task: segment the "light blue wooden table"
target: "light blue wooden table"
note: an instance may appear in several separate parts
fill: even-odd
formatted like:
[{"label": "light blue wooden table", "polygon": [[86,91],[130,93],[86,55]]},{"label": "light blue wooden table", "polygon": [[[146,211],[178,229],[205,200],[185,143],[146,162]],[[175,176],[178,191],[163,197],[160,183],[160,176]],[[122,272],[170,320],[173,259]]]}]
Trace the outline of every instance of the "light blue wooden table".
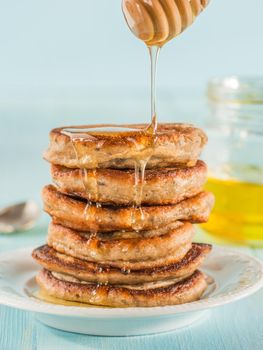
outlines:
[{"label": "light blue wooden table", "polygon": [[[1,130],[0,149],[1,170],[0,175],[0,206],[19,200],[27,198],[34,198],[41,204],[39,194],[42,186],[49,181],[48,166],[41,158],[41,152],[47,146],[49,129],[55,126],[64,124],[91,123],[112,121],[116,122],[139,121],[145,113],[144,94],[138,94],[134,97],[136,104],[130,100],[124,89],[123,96],[120,97],[120,92],[108,92],[102,103],[100,97],[93,91],[76,92],[72,91],[65,91],[59,94],[53,91],[28,91],[20,92],[12,91],[8,98],[1,98],[3,95],[0,90],[0,126]],[[215,309],[204,319],[188,328],[165,334],[135,337],[119,338],[88,336],[67,333],[49,328],[37,322],[33,314],[1,306],[0,311],[0,350],[54,350],[58,349],[69,350],[91,349],[128,350],[135,349],[166,350],[170,349],[179,350],[263,350],[263,289],[253,296],[230,305]],[[175,116],[180,116],[179,120],[193,120],[206,112],[196,95],[189,104],[189,99],[182,95],[175,98],[170,94],[163,93],[161,100],[161,119],[175,120]],[[31,231],[7,236],[0,236],[0,252],[28,246],[36,246],[44,242],[48,220],[47,216],[42,216],[36,227]],[[263,259],[263,250],[242,247],[241,250]],[[109,118],[102,118],[105,114]],[[203,236],[202,239],[210,239]]]}]

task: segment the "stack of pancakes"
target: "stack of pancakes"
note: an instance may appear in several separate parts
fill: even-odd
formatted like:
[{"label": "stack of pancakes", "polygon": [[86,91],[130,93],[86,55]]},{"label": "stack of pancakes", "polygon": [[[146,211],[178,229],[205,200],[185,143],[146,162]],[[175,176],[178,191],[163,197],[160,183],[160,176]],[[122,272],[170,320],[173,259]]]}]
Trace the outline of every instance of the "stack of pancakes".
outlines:
[{"label": "stack of pancakes", "polygon": [[202,149],[207,140],[203,131],[190,125],[180,124],[160,124],[155,135],[145,132],[145,125],[132,125],[130,130],[119,132],[79,127],[53,129],[50,134],[50,146],[44,157],[51,163],[51,173],[54,184],[43,188],[44,209],[52,218],[48,234],[47,245],[34,249],[33,258],[44,267],[37,277],[37,281],[42,291],[50,296],[65,300],[103,306],[119,307],[140,306],[157,306],[179,304],[199,299],[207,287],[205,275],[197,269],[211,249],[211,245],[192,243],[194,232],[193,223],[207,222],[214,200],[213,194],[202,191],[206,178],[207,167],[203,161],[198,160]]}]

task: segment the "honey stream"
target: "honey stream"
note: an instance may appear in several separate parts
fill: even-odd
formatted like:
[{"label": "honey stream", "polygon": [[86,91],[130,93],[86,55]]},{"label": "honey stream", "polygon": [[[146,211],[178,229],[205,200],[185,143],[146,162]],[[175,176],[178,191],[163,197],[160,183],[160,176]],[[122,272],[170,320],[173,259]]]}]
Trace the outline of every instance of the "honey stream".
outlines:
[{"label": "honey stream", "polygon": [[[144,129],[135,129],[120,125],[105,126],[99,127],[85,126],[74,128],[64,128],[61,132],[70,138],[73,151],[77,160],[80,161],[77,144],[80,142],[96,139],[96,135],[102,133],[109,136],[111,135],[123,133],[123,136],[129,137],[129,140],[136,148],[141,150],[137,158],[134,162],[134,201],[130,219],[132,227],[135,231],[139,231],[141,229],[144,218],[143,209],[142,211],[141,205],[146,165],[153,153],[155,144],[157,127],[156,104],[156,79],[157,63],[160,47],[149,47],[151,66],[151,123]],[[99,217],[96,217],[97,209],[101,207],[101,205],[98,201],[99,197],[99,193],[96,175],[97,169],[99,166],[97,158],[95,157],[90,160],[93,168],[92,173],[92,177],[94,181],[96,197],[92,202],[90,197],[88,200],[83,214],[85,219],[94,222],[94,227],[91,228],[91,238],[95,236],[97,231],[96,223]],[[88,184],[90,179],[87,170],[83,165],[82,172],[82,182],[85,193],[89,195],[89,188]],[[142,137],[139,145],[136,137],[133,137],[134,133],[139,133]],[[103,148],[103,140],[99,145]]]}]

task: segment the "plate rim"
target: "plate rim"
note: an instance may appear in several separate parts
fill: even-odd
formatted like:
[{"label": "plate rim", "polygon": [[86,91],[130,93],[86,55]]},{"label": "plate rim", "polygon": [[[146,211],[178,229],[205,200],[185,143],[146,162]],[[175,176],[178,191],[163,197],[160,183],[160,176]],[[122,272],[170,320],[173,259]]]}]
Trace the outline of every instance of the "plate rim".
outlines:
[{"label": "plate rim", "polygon": [[[213,245],[213,253],[218,254],[239,256],[247,261],[253,262],[259,271],[260,276],[252,285],[244,287],[240,290],[232,293],[232,295],[218,296],[179,305],[173,305],[153,307],[138,307],[118,308],[96,307],[83,307],[58,305],[39,301],[29,296],[27,299],[22,296],[15,298],[7,292],[0,290],[0,305],[2,305],[26,311],[57,316],[92,318],[121,318],[163,316],[181,314],[206,310],[240,300],[260,290],[263,286],[263,262],[258,258],[237,250],[217,245]],[[21,253],[31,256],[31,252],[36,247],[26,247],[18,249],[10,250],[6,252],[0,252],[0,260],[7,258],[10,260],[10,254]],[[37,265],[32,258],[32,264]]]}]

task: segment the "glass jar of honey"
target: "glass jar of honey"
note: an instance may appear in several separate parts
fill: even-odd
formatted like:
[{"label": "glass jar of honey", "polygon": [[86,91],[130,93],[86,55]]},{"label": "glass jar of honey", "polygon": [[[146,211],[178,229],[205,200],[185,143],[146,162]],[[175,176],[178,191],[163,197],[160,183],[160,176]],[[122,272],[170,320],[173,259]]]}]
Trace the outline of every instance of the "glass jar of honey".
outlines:
[{"label": "glass jar of honey", "polygon": [[206,189],[213,192],[216,197],[216,203],[209,222],[201,226],[205,231],[224,240],[263,246],[263,78],[228,77],[223,79],[213,79],[208,86],[207,93],[210,110],[210,114],[206,121],[206,131],[210,140],[204,156],[209,166],[209,175]]}]

